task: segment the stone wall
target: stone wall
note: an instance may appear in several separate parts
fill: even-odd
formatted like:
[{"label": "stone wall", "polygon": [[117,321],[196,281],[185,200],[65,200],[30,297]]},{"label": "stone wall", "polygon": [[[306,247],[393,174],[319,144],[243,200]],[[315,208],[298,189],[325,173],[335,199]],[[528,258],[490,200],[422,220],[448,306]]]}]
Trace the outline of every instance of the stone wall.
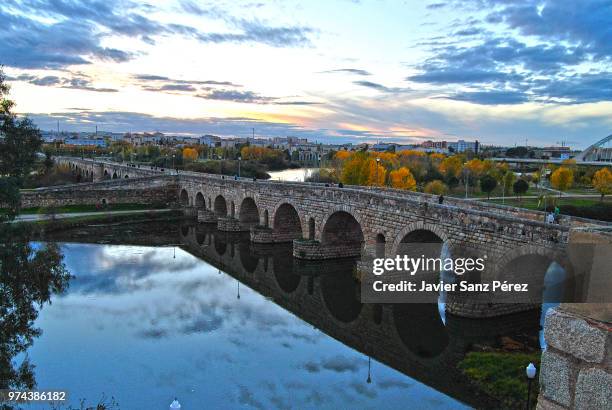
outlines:
[{"label": "stone wall", "polygon": [[538,409],[600,409],[609,408],[612,404],[612,325],[609,320],[611,305],[607,307],[608,317],[607,322],[584,315],[584,306],[574,310],[571,305],[561,305],[548,312],[545,324],[545,337],[547,348],[542,357],[540,377],[540,395],[538,401]]},{"label": "stone wall", "polygon": [[157,176],[136,179],[132,179],[128,182],[119,180],[94,183],[87,183],[44,188],[32,190],[21,191],[21,208],[57,207],[71,205],[103,205],[139,203],[137,204],[171,205],[177,202],[176,180],[172,177]]}]

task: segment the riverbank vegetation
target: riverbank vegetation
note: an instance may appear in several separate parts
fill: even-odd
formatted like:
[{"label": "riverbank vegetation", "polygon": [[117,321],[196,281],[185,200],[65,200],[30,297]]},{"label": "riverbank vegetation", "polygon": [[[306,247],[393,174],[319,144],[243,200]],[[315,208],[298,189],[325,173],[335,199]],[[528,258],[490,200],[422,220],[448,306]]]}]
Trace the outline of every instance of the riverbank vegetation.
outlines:
[{"label": "riverbank vegetation", "polygon": [[525,372],[526,365],[533,362],[536,368],[540,368],[540,351],[531,353],[487,352],[469,352],[459,364],[459,369],[478,387],[488,394],[501,402],[502,408],[512,409],[527,408],[535,408],[539,389],[537,377],[532,382],[529,407],[527,407],[528,383]]}]

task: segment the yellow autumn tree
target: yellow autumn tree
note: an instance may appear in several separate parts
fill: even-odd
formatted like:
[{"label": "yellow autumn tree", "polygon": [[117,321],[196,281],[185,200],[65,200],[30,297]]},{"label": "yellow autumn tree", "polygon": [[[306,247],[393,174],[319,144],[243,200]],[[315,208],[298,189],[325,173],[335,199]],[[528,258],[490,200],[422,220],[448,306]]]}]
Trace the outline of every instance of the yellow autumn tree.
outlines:
[{"label": "yellow autumn tree", "polygon": [[342,161],[348,159],[350,156],[351,158],[351,152],[343,150],[342,150],[335,153],[335,159]]},{"label": "yellow autumn tree", "polygon": [[573,171],[565,166],[561,166],[552,173],[550,178],[551,184],[554,188],[560,191],[564,191],[571,187],[573,183],[574,179]]},{"label": "yellow autumn tree", "polygon": [[447,192],[447,188],[446,184],[439,180],[435,180],[426,184],[424,188],[424,192],[431,194],[438,195],[442,195],[446,193]]},{"label": "yellow autumn tree", "polygon": [[379,163],[375,160],[370,158],[367,161],[368,176],[366,181],[366,185],[373,186],[383,186],[385,181],[387,172],[386,168]]},{"label": "yellow autumn tree", "polygon": [[605,194],[612,194],[612,172],[608,168],[604,168],[597,171],[593,176],[592,183],[594,187],[601,195],[601,200],[603,201]]},{"label": "yellow autumn tree", "polygon": [[462,161],[460,157],[455,155],[455,156],[448,157],[443,160],[442,161],[439,168],[441,173],[448,177],[459,177],[462,169]]},{"label": "yellow autumn tree", "polygon": [[391,171],[389,175],[390,181],[393,188],[403,189],[412,191],[416,191],[416,181],[413,176],[409,169],[405,167],[402,167],[397,170]]},{"label": "yellow autumn tree", "polygon": [[195,161],[198,157],[198,152],[196,149],[192,148],[184,148],[182,152],[182,156],[184,161]]},{"label": "yellow autumn tree", "polygon": [[469,172],[470,176],[473,177],[479,178],[483,173],[485,169],[485,164],[480,159],[476,158],[475,158],[465,163],[465,167]]},{"label": "yellow autumn tree", "polygon": [[355,185],[366,185],[368,181],[370,168],[369,167],[369,160],[366,153],[360,152],[353,155],[342,163],[341,180],[344,184]]}]

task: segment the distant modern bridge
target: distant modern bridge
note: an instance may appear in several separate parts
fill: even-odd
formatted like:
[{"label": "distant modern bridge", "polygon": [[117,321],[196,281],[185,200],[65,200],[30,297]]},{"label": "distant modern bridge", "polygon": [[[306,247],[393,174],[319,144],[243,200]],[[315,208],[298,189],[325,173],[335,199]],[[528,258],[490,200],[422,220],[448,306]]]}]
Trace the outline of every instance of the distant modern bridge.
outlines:
[{"label": "distant modern bridge", "polygon": [[[453,257],[487,255],[491,266],[483,280],[503,279],[508,272],[513,272],[513,279],[535,281],[533,286],[542,287],[546,268],[554,261],[573,275],[579,274],[566,251],[573,230],[597,227],[597,223],[563,216],[558,224],[545,224],[542,212],[451,198],[439,204],[435,196],[380,187],[328,186],[320,184],[256,180],[190,172],[163,171],[146,167],[85,159],[61,157],[56,161],[67,165],[86,179],[105,182],[72,185],[64,188],[49,188],[27,194],[34,198],[37,194],[49,201],[48,192],[53,191],[64,200],[75,195],[58,195],[63,190],[90,192],[86,196],[88,202],[107,203],[120,202],[124,196],[132,202],[143,202],[164,199],[182,206],[186,213],[204,223],[215,223],[218,230],[231,232],[248,231],[254,243],[292,243],[294,258],[310,260],[317,260],[370,255],[396,255],[403,243],[436,243]],[[513,309],[508,303],[496,311],[490,307],[490,301],[483,302],[480,306],[456,304],[455,311],[466,316],[492,316]],[[538,269],[542,272],[537,279],[533,272]],[[115,195],[118,190],[124,194]]]}]

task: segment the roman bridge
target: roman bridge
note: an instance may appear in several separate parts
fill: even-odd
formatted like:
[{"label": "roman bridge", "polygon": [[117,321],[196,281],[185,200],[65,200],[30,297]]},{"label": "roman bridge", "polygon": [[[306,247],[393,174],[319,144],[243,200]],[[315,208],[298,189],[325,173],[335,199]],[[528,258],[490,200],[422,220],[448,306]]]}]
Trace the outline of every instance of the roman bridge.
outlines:
[{"label": "roman bridge", "polygon": [[[134,185],[142,181],[165,185],[188,215],[202,223],[215,224],[219,231],[234,232],[249,232],[253,243],[292,243],[294,258],[306,260],[320,260],[362,256],[365,260],[370,257],[395,256],[405,244],[435,243],[437,254],[455,257],[480,257],[487,255],[487,269],[476,281],[508,280],[531,285],[537,295],[544,286],[544,277],[551,263],[556,262],[569,275],[579,277],[584,274],[566,251],[573,230],[597,224],[575,218],[562,217],[559,224],[545,224],[541,212],[453,198],[448,198],[440,205],[435,196],[380,187],[328,186],[321,184],[255,180],[207,174],[157,169],[115,163],[63,157],[56,160],[69,165],[76,172],[94,179],[115,178],[114,184]],[[457,314],[474,317],[493,316],[527,308],[524,300],[519,308],[511,303],[500,304],[500,309],[492,309],[490,295],[481,300],[472,296],[468,302],[460,294],[447,304],[447,308]],[[581,298],[587,284],[575,280],[569,299]],[[539,301],[533,300],[532,307]]]},{"label": "roman bridge", "polygon": [[544,213],[447,197],[442,205],[437,203],[437,197],[426,194],[396,190],[381,187],[331,186],[320,184],[256,180],[198,173],[169,171],[115,163],[60,157],[58,162],[67,164],[77,172],[95,180],[110,179],[125,179],[125,184],[135,184],[134,178],[163,179],[176,193],[177,202],[201,222],[216,223],[220,231],[250,231],[252,241],[258,243],[294,242],[294,257],[305,259],[328,259],[360,255],[365,249],[373,254],[394,254],[402,243],[417,242],[432,242],[445,244],[451,254],[457,250],[477,249],[499,259],[509,253],[520,254],[522,247],[531,251],[538,248],[554,251],[563,250],[569,239],[570,226],[576,224],[569,218],[563,217],[560,224],[545,224]]}]

